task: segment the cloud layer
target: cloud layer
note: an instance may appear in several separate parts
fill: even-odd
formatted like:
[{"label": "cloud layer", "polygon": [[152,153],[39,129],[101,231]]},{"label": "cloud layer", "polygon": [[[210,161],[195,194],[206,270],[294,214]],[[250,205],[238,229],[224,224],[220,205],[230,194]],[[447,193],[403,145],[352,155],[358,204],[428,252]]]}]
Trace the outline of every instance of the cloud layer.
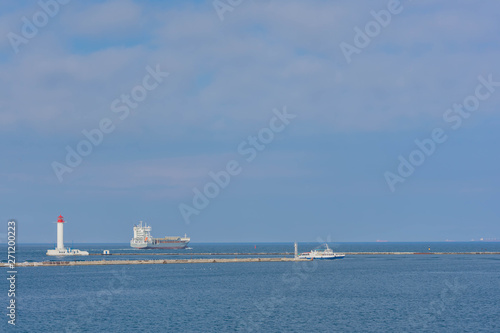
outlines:
[{"label": "cloud layer", "polygon": [[[219,168],[237,153],[238,144],[267,125],[274,109],[285,105],[297,118],[242,175],[234,190],[243,196],[260,191],[251,185],[261,182],[263,192],[300,197],[300,190],[284,180],[295,179],[305,193],[337,196],[337,189],[354,194],[387,195],[382,172],[396,166],[397,156],[412,151],[415,137],[425,137],[435,126],[446,126],[442,118],[445,110],[474,92],[478,76],[491,74],[500,82],[500,71],[497,65],[500,54],[498,10],[500,6],[493,2],[475,3],[467,1],[436,3],[432,1],[401,2],[401,11],[348,62],[339,46],[343,42],[355,45],[356,29],[364,31],[367,23],[375,20],[374,14],[387,9],[389,1],[371,1],[367,3],[311,1],[246,1],[225,13],[223,22],[210,2],[72,1],[59,7],[59,11],[15,52],[8,37],[10,32],[22,36],[24,18],[31,22],[41,8],[38,3],[7,4],[0,17],[0,105],[0,130],[3,142],[1,171],[4,184],[0,190],[6,196],[14,194],[18,203],[26,190],[57,195],[58,189],[90,203],[92,196],[125,196],[129,203],[137,196],[142,200],[164,200],[174,206],[190,198],[192,188],[206,183],[208,171]],[[84,136],[81,131],[97,128],[102,118],[109,118],[116,127],[60,185],[51,167],[53,161],[65,162],[67,145],[75,149]],[[493,142],[498,138],[492,131],[499,122],[500,90],[481,105],[481,109],[466,121],[457,139],[473,132]],[[143,82],[147,66],[169,72],[169,76],[133,108],[124,120],[113,109],[113,101],[133,94]],[[475,147],[465,144],[464,151],[438,161],[435,174],[421,180],[416,191],[433,192],[433,181],[441,181],[441,168],[474,151]],[[456,170],[453,183],[444,186],[450,193],[461,187],[464,193],[491,191],[481,179],[464,180]],[[485,155],[493,146],[480,147],[482,162],[496,165],[497,157]],[[499,180],[489,168],[493,185]]]}]

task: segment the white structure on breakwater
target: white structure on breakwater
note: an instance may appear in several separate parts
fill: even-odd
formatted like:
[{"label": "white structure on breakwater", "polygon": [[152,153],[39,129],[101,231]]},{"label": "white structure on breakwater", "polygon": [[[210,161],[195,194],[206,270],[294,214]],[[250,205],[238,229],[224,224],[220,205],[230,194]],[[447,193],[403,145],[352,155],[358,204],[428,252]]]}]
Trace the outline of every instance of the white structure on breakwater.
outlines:
[{"label": "white structure on breakwater", "polygon": [[46,255],[51,256],[61,256],[84,255],[89,255],[88,251],[81,251],[77,249],[65,248],[64,245],[64,241],[63,230],[65,222],[61,214],[57,222],[57,246],[54,250],[48,249]]}]

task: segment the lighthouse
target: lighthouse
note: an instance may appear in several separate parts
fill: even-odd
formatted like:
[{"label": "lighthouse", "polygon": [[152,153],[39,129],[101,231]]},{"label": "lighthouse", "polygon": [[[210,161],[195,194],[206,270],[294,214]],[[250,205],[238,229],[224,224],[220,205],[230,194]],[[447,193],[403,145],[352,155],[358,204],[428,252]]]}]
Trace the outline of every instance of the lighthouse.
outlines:
[{"label": "lighthouse", "polygon": [[60,250],[64,251],[65,250],[64,245],[64,238],[63,234],[64,230],[64,224],[65,222],[63,217],[61,216],[63,215],[59,215],[57,223],[57,249]]},{"label": "lighthouse", "polygon": [[46,255],[51,256],[63,256],[84,255],[89,255],[88,251],[81,251],[77,249],[64,248],[64,225],[65,221],[62,215],[59,215],[57,222],[57,247],[54,249],[48,249]]}]

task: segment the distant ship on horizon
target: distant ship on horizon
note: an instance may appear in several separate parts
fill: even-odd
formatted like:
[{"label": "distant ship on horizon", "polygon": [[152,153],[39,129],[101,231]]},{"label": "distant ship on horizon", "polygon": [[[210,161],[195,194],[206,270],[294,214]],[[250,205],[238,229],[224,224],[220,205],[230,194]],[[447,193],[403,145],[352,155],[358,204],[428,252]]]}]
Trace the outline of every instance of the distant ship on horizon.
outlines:
[{"label": "distant ship on horizon", "polygon": [[134,236],[130,242],[131,247],[139,249],[185,249],[190,241],[190,239],[185,233],[185,237],[173,236],[168,236],[161,238],[155,238],[151,236],[151,227],[141,221],[140,221],[139,225],[134,225]]},{"label": "distant ship on horizon", "polygon": [[499,242],[500,240],[496,238],[486,238],[482,237],[478,239],[471,239],[472,242]]}]

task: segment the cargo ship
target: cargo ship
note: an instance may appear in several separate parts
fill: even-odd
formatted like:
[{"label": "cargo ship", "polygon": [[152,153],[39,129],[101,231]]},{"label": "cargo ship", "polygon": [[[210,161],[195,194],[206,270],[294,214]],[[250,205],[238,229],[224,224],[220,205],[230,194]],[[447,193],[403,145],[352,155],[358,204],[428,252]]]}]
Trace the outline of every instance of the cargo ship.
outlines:
[{"label": "cargo ship", "polygon": [[131,247],[139,249],[182,249],[186,248],[190,240],[190,238],[185,235],[184,237],[174,236],[168,236],[161,238],[155,238],[151,236],[151,227],[141,221],[140,221],[139,225],[134,225],[133,232],[134,230],[134,236],[130,242]]}]

